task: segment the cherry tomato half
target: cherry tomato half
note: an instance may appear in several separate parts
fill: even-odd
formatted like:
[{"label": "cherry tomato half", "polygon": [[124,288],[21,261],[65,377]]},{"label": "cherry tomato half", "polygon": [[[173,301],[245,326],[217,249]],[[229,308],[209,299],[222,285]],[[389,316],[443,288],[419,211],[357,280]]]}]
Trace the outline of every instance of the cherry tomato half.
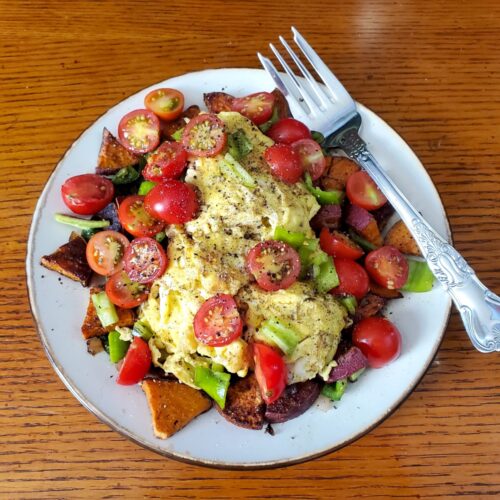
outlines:
[{"label": "cherry tomato half", "polygon": [[409,268],[407,260],[399,250],[392,246],[384,246],[380,248],[372,251],[365,257],[365,267],[371,278],[378,284],[388,289],[398,289],[404,286],[408,278]]},{"label": "cherry tomato half", "polygon": [[267,134],[274,142],[278,143],[291,144],[302,139],[311,139],[311,133],[307,126],[301,122],[293,118],[283,118],[274,124],[269,130]]},{"label": "cherry tomato half", "polygon": [[264,154],[264,158],[269,165],[273,175],[284,182],[291,184],[298,182],[301,178],[304,172],[301,160],[297,152],[290,145],[282,144],[276,144],[266,149]]},{"label": "cherry tomato half", "polygon": [[150,367],[152,359],[150,350],[148,344],[141,337],[134,337],[125,357],[117,378],[116,382],[121,385],[132,385],[141,381],[147,373]]},{"label": "cherry tomato half", "polygon": [[145,197],[145,208],[150,214],[168,224],[183,224],[195,218],[199,209],[199,202],[195,190],[190,184],[176,180],[169,180],[155,186]]},{"label": "cherry tomato half", "polygon": [[382,317],[371,317],[361,320],[354,328],[352,338],[353,344],[359,348],[367,358],[370,366],[374,368],[379,368],[396,359],[400,355],[402,341],[400,333],[393,323]]},{"label": "cherry tomato half", "polygon": [[68,179],[61,185],[61,192],[63,200],[67,207],[75,213],[83,215],[92,215],[98,212],[111,202],[114,196],[114,186],[111,181],[97,174],[81,174]]},{"label": "cherry tomato half", "polygon": [[126,309],[128,309],[136,307],[147,300],[149,292],[147,286],[130,280],[125,270],[121,269],[116,273],[110,276],[105,286],[105,290],[111,302],[117,306]]},{"label": "cherry tomato half", "polygon": [[338,231],[334,231],[330,232],[327,227],[323,227],[320,233],[320,245],[322,250],[333,257],[347,258],[348,259],[355,260],[361,257],[364,253],[361,247],[355,243],[348,237]]},{"label": "cherry tomato half", "polygon": [[182,137],[182,143],[187,152],[194,156],[203,157],[213,157],[220,153],[225,147],[227,140],[224,123],[216,116],[212,114],[200,114],[190,120],[184,129]]},{"label": "cherry tomato half", "polygon": [[267,404],[271,404],[279,398],[286,386],[287,378],[287,370],[286,365],[281,355],[274,348],[262,343],[254,343],[253,347],[255,366],[255,373],[263,399]]},{"label": "cherry tomato half", "polygon": [[270,119],[272,115],[275,99],[273,94],[266,92],[259,92],[257,93],[251,94],[244,97],[234,99],[232,105],[232,109],[238,112],[249,119],[257,125],[261,125]]},{"label": "cherry tomato half", "polygon": [[297,153],[301,161],[302,167],[305,172],[309,172],[312,180],[314,181],[318,179],[324,174],[326,167],[326,160],[320,145],[315,141],[311,139],[303,139],[293,143],[292,146]]},{"label": "cherry tomato half", "polygon": [[119,140],[126,148],[135,153],[141,154],[153,151],[158,145],[160,141],[160,123],[158,118],[154,113],[147,109],[137,109],[126,114],[119,122],[118,129]]},{"label": "cherry tomato half", "polygon": [[129,245],[129,241],[124,234],[115,231],[108,230],[101,231],[93,235],[87,243],[86,254],[87,261],[92,270],[98,274],[108,276],[117,272],[121,265],[125,251]]},{"label": "cherry tomato half", "polygon": [[131,195],[121,201],[118,211],[118,215],[120,222],[127,232],[136,237],[154,236],[164,228],[164,223],[150,215],[145,208],[145,197],[138,195]]},{"label": "cherry tomato half", "polygon": [[154,182],[161,182],[166,179],[174,179],[179,177],[183,172],[187,163],[188,155],[182,145],[176,142],[169,142],[167,141],[163,143],[148,157],[146,165],[142,172],[143,177],[147,180]]},{"label": "cherry tomato half", "polygon": [[354,260],[342,258],[334,258],[334,262],[340,285],[330,291],[335,295],[352,295],[356,297],[356,299],[360,300],[368,293],[369,287],[369,278],[364,268]]},{"label": "cherry tomato half", "polygon": [[265,241],[258,244],[249,251],[247,258],[247,265],[249,270],[254,277],[261,288],[267,291],[274,291],[290,287],[297,279],[300,273],[300,259],[298,254],[292,247],[285,243],[277,241]]},{"label": "cherry tomato half", "polygon": [[163,120],[170,121],[174,120],[179,117],[183,110],[184,106],[184,96],[180,91],[168,88],[161,88],[152,91],[147,94],[144,100],[145,107],[151,111],[157,116]]},{"label": "cherry tomato half", "polygon": [[347,180],[346,189],[346,193],[348,198],[352,203],[361,207],[367,210],[374,210],[379,208],[387,202],[386,198],[372,179],[365,171],[359,171],[350,175]]},{"label": "cherry tomato half", "polygon": [[195,335],[198,341],[206,345],[214,347],[219,347],[227,345],[240,337],[242,332],[243,324],[234,299],[231,295],[223,294],[219,294],[205,301],[196,314],[193,323]]},{"label": "cherry tomato half", "polygon": [[166,269],[168,263],[168,259],[162,246],[154,239],[147,237],[134,239],[126,249],[123,259],[124,269],[131,280],[143,284],[150,283],[162,276]]}]

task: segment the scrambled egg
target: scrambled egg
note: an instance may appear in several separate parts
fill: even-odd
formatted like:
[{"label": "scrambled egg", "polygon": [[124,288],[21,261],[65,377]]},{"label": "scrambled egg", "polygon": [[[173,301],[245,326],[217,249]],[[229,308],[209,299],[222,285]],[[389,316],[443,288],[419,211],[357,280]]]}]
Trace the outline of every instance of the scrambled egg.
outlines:
[{"label": "scrambled egg", "polygon": [[194,316],[204,301],[218,293],[226,293],[235,296],[248,304],[248,331],[245,337],[248,341],[268,313],[293,325],[298,331],[302,339],[297,349],[287,361],[290,372],[290,383],[311,378],[321,371],[332,359],[337,347],[340,331],[345,325],[345,311],[331,296],[318,296],[310,283],[297,283],[287,290],[270,293],[250,284],[250,277],[245,265],[246,254],[259,242],[272,239],[277,225],[313,237],[309,221],[320,208],[315,199],[300,183],[289,185],[281,182],[272,176],[262,154],[273,142],[248,120],[236,112],[225,112],[219,114],[229,134],[241,130],[252,143],[253,150],[241,160],[241,164],[254,179],[257,185],[251,189],[242,185],[240,179],[229,174],[223,169],[223,156],[196,159],[187,171],[186,181],[199,188],[201,209],[198,218],[182,226],[172,226],[168,233],[169,240],[168,253],[170,264],[165,274],[153,284],[149,300],[141,308],[141,319],[149,324],[156,335],[150,341],[154,363],[186,384],[195,387],[193,379],[194,367],[198,364],[209,366],[210,360],[222,364],[228,372],[245,376],[251,362],[247,341],[239,339],[224,347],[210,347],[197,342],[193,328]]}]

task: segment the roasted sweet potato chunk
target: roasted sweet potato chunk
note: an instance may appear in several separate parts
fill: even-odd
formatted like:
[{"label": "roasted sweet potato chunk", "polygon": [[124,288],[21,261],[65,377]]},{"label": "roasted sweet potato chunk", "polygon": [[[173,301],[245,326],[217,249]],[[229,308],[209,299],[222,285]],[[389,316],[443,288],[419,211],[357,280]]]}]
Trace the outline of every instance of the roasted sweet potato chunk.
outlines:
[{"label": "roasted sweet potato chunk", "polygon": [[354,322],[358,322],[362,320],[376,315],[386,306],[387,300],[383,298],[378,295],[369,292],[360,302],[355,312],[354,318]]},{"label": "roasted sweet potato chunk", "polygon": [[393,246],[403,253],[417,256],[421,256],[421,253],[416,242],[407,227],[402,220],[398,220],[389,230],[385,238],[384,244]]},{"label": "roasted sweet potato chunk", "polygon": [[163,439],[170,437],[185,426],[196,417],[201,414],[210,409],[212,404],[210,399],[200,391],[174,380],[158,379],[144,379],[141,386],[145,393],[151,413],[154,432],[157,437]]},{"label": "roasted sweet potato chunk", "polygon": [[346,223],[357,233],[363,238],[378,247],[382,246],[383,241],[376,221],[372,214],[363,208],[356,205],[349,205],[347,208]]},{"label": "roasted sweet potato chunk", "polygon": [[204,98],[204,102],[209,112],[216,114],[223,111],[231,111],[234,98],[233,96],[224,92],[212,92],[208,93],[205,93],[203,97]]},{"label": "roasted sweet potato chunk", "polygon": [[385,299],[396,299],[404,297],[399,290],[392,289],[388,289],[370,280],[369,290],[374,294]]},{"label": "roasted sweet potato chunk", "polygon": [[122,168],[138,164],[139,157],[126,149],[111,133],[108,129],[104,128],[103,133],[101,147],[98,156],[98,160],[96,170],[96,174],[111,175],[117,172]]},{"label": "roasted sweet potato chunk", "polygon": [[321,182],[322,187],[326,190],[344,190],[346,185],[347,180],[350,175],[360,170],[360,168],[356,163],[349,159],[344,157],[327,157],[327,169],[325,175],[322,177]]}]

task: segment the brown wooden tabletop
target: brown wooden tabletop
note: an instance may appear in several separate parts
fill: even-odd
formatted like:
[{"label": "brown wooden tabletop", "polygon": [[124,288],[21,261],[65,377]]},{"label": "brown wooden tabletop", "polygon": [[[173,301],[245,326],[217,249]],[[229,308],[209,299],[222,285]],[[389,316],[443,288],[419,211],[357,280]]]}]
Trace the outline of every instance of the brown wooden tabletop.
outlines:
[{"label": "brown wooden tabletop", "polygon": [[143,87],[175,75],[206,68],[231,67],[259,67],[255,54],[293,24],[303,31],[355,97],[376,112],[403,136],[425,165],[441,195],[449,217],[456,245],[488,286],[500,292],[500,4],[497,0],[455,1],[387,0],[252,2],[199,1],[171,2],[113,2],[0,0],[0,162],[3,184],[1,192],[0,342],[0,498],[247,498],[443,498],[458,496],[500,498],[500,354],[483,355],[472,349],[457,314],[453,312],[443,343],[429,371],[410,398],[383,424],[350,446],[322,458],[284,469],[244,472],[216,470],[178,463],[136,446],[101,423],[78,403],[55,374],[41,347],[29,309],[24,272],[27,234],[35,204],[53,168],[70,143],[106,109]]}]

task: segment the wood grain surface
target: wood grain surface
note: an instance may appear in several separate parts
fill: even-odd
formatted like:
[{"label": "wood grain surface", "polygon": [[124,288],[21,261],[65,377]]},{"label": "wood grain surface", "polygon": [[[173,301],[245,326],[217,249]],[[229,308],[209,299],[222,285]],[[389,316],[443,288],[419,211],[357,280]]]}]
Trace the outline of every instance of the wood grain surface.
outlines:
[{"label": "wood grain surface", "polygon": [[0,166],[2,173],[0,236],[1,267],[0,272],[0,499],[29,498],[300,498],[450,498],[454,496],[500,498],[500,354],[484,355],[472,349],[457,314],[453,313],[437,358],[412,396],[383,424],[351,446],[314,461],[278,470],[246,472],[215,470],[178,463],[138,447],[106,427],[84,409],[63,386],[44,355],[29,311],[24,272],[27,235],[35,203],[52,169],[71,142],[105,110],[136,90],[171,76],[194,70],[221,67],[258,67],[255,53],[294,24],[303,31],[355,97],[392,125],[414,149],[435,182],[448,213],[457,246],[487,285],[500,292],[500,3],[496,0],[457,1],[385,0],[254,2],[192,1],[176,2],[44,1],[0,0]]}]

